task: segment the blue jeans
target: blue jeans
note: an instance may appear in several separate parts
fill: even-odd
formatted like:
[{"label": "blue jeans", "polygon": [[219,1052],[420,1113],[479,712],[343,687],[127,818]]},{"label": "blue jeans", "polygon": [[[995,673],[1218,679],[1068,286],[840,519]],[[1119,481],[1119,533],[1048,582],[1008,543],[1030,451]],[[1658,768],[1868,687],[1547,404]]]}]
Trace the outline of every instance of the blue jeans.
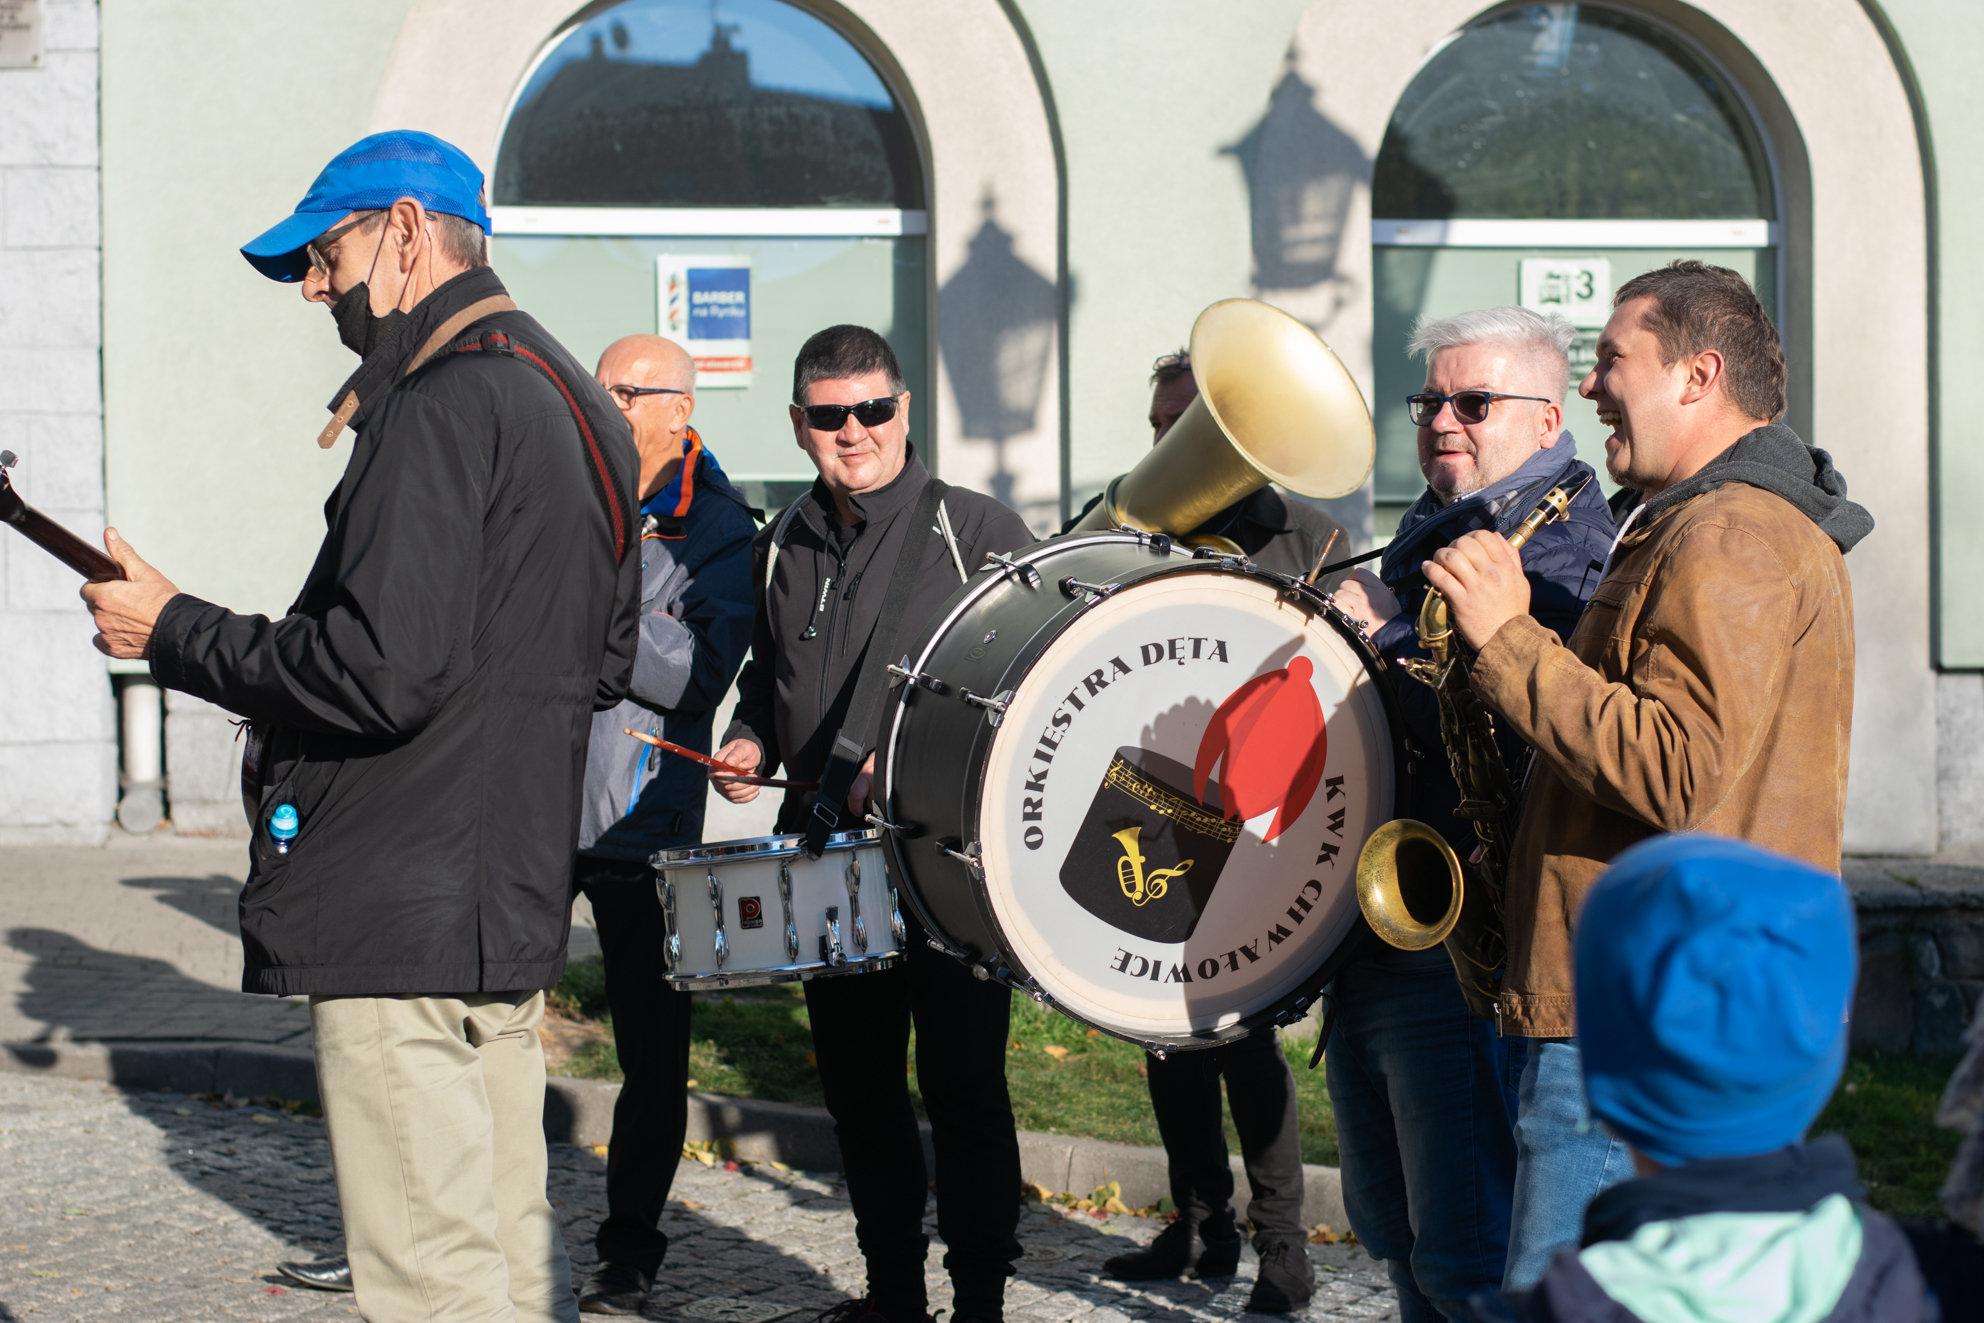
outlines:
[{"label": "blue jeans", "polygon": [[1385,1262],[1398,1294],[1403,1323],[1472,1317],[1465,1306],[1469,1295],[1501,1286],[1517,1161],[1513,1127],[1528,1040],[1498,1038],[1491,1024],[1470,1017],[1444,949],[1413,953],[1375,945],[1375,952],[1346,968],[1331,985],[1338,1016],[1326,1058],[1326,1080],[1337,1123],[1344,1202],[1352,1229],[1369,1254]]},{"label": "blue jeans", "polygon": [[1582,1081],[1581,1055],[1575,1039],[1529,1040],[1528,1062],[1522,1073],[1516,1139],[1518,1155],[1513,1214],[1505,1276],[1505,1290],[1533,1288],[1558,1250],[1579,1246],[1585,1209],[1601,1191],[1634,1175],[1630,1150],[1588,1114]]}]

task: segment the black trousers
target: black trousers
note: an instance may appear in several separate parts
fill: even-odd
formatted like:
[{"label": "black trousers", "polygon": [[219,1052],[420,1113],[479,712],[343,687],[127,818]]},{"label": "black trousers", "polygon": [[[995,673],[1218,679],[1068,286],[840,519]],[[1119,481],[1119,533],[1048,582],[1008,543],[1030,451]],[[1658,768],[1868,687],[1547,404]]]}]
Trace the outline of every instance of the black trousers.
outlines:
[{"label": "black trousers", "polygon": [[928,1307],[923,1270],[929,1242],[922,1228],[929,1179],[905,1070],[911,1024],[916,1030],[916,1073],[932,1128],[939,1231],[949,1249],[943,1261],[954,1286],[953,1316],[964,1323],[994,1323],[1001,1318],[1004,1284],[1021,1252],[1015,1236],[1019,1212],[1020,1162],[1005,1072],[1011,993],[1000,984],[975,979],[962,964],[927,947],[921,928],[911,919],[906,962],[888,971],[808,981],[805,986],[818,1067],[840,1147],[872,1304],[893,1323],[920,1323]]},{"label": "black trousers", "polygon": [[1211,1239],[1226,1239],[1234,1225],[1233,1182],[1224,1134],[1220,1084],[1223,1076],[1253,1198],[1249,1211],[1257,1249],[1273,1242],[1303,1239],[1302,1212],[1304,1191],[1294,1078],[1274,1032],[1266,1029],[1227,1046],[1147,1057],[1149,1091],[1168,1161],[1171,1194],[1181,1218],[1203,1227]]},{"label": "black trousers", "polygon": [[668,987],[661,978],[664,923],[653,874],[645,863],[580,855],[575,862],[575,886],[591,901],[605,963],[607,995],[624,1083],[615,1107],[606,1175],[608,1214],[596,1234],[596,1248],[601,1261],[634,1265],[652,1277],[663,1262],[668,1242],[658,1225],[677,1169],[686,1132],[691,996]]}]

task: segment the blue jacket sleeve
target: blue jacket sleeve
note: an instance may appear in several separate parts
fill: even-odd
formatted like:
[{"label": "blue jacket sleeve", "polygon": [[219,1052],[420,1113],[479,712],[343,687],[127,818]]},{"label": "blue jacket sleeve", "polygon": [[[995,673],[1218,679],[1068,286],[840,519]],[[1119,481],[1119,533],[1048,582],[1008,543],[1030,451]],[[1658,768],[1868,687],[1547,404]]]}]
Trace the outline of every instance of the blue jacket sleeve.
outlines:
[{"label": "blue jacket sleeve", "polygon": [[640,618],[640,639],[633,666],[632,697],[659,711],[711,710],[722,698],[750,646],[754,611],[750,575],[753,526],[742,510],[724,501],[722,519],[692,534],[700,544],[681,591],[660,610],[645,611]]}]

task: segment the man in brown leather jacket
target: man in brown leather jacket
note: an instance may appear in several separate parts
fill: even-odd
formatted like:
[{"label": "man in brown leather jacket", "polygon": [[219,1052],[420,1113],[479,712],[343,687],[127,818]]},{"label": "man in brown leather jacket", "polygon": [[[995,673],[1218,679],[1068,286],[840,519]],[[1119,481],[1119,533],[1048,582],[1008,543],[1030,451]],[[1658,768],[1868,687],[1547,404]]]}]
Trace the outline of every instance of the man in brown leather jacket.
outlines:
[{"label": "man in brown leather jacket", "polygon": [[1573,936],[1583,898],[1613,856],[1657,832],[1702,831],[1740,838],[1837,873],[1843,829],[1853,682],[1852,590],[1842,555],[1873,527],[1826,456],[1774,421],[1785,411],[1785,367],[1775,327],[1738,273],[1686,260],[1623,284],[1580,393],[1598,404],[1611,476],[1624,487],[1621,529],[1603,579],[1571,637],[1562,641],[1527,615],[1529,589],[1517,553],[1501,538],[1475,532],[1436,553],[1424,573],[1449,598],[1456,627],[1479,656],[1472,675],[1479,692],[1539,756],[1512,856],[1505,912],[1510,955],[1497,1015],[1503,1032],[1536,1039],[1521,1086],[1514,1218],[1505,1287],[1531,1286],[1557,1249],[1577,1245],[1583,1210],[1599,1190],[1631,1173],[1624,1146],[1585,1120],[1571,995]]}]

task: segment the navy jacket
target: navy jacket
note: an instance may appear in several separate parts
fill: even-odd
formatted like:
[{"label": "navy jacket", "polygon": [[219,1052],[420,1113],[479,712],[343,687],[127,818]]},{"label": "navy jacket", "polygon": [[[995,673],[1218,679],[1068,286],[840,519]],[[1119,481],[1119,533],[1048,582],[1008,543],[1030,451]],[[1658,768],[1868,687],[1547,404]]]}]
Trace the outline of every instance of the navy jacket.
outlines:
[{"label": "navy jacket", "polygon": [[[1574,437],[1564,431],[1552,448],[1540,450],[1511,476],[1442,508],[1429,490],[1405,513],[1382,559],[1379,576],[1400,600],[1405,610],[1378,630],[1372,642],[1388,661],[1428,655],[1417,643],[1416,618],[1428,587],[1419,567],[1432,553],[1469,531],[1488,528],[1505,535],[1524,519],[1549,490],[1593,470],[1577,459]],[[1574,500],[1566,519],[1542,528],[1520,552],[1531,590],[1531,615],[1560,636],[1567,638],[1600,580],[1613,535],[1612,515],[1595,479]],[[1437,702],[1430,688],[1398,672],[1400,710],[1422,768],[1398,814],[1420,820],[1440,831],[1464,859],[1479,843],[1471,825],[1453,816],[1461,796],[1450,774],[1439,727]],[[1521,742],[1503,732],[1503,754],[1512,776],[1520,775]]]},{"label": "navy jacket", "polygon": [[751,542],[756,529],[747,503],[693,431],[685,441],[692,451],[682,473],[642,507],[640,629],[628,697],[617,706],[594,715],[585,776],[579,853],[628,860],[647,860],[656,850],[700,843],[709,783],[703,766],[625,735],[629,728],[708,754],[715,711],[745,657],[752,633]]}]

